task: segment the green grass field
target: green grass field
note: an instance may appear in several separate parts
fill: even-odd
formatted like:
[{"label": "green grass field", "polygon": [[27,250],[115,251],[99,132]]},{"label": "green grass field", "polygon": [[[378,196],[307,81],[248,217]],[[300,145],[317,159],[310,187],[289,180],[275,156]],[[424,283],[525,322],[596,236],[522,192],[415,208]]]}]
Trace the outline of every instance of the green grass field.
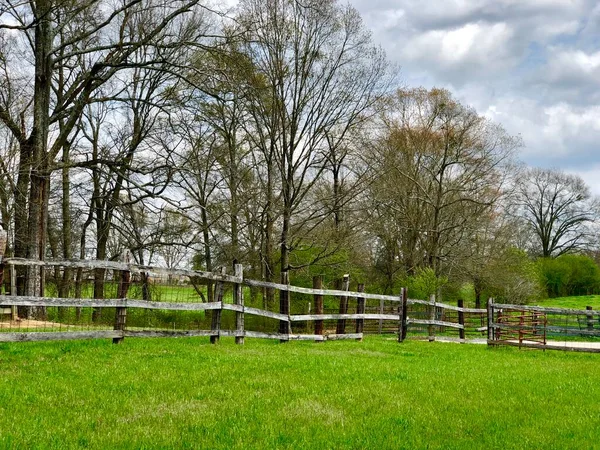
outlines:
[{"label": "green grass field", "polygon": [[223,339],[219,345],[211,346],[206,339],[127,339],[119,346],[106,341],[0,344],[0,448],[171,448],[252,449],[499,448],[595,448],[600,440],[600,355],[533,351],[472,345],[417,342],[397,343],[391,339],[370,336],[363,342],[291,342],[286,344],[248,339],[245,346],[235,346],[232,339]]}]

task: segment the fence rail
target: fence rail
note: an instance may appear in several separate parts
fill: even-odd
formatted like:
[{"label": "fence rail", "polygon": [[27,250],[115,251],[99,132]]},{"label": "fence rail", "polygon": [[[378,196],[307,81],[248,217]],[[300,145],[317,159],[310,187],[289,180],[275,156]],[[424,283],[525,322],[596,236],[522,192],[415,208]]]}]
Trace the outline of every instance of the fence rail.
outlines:
[{"label": "fence rail", "polygon": [[275,289],[281,291],[303,294],[327,296],[333,296],[359,298],[390,301],[395,302],[401,302],[402,300],[399,296],[395,296],[360,292],[356,292],[341,290],[322,289],[308,288],[285,284],[274,283],[255,280],[244,279],[242,283],[249,286]]},{"label": "fence rail", "polygon": [[8,265],[36,267],[54,267],[59,266],[64,268],[79,269],[86,269],[90,270],[99,269],[113,270],[133,272],[148,272],[176,276],[196,277],[208,280],[232,283],[242,283],[243,277],[218,273],[195,270],[181,269],[170,269],[158,266],[137,265],[133,263],[114,261],[88,260],[33,260],[11,257],[13,258],[4,258],[3,262]]}]

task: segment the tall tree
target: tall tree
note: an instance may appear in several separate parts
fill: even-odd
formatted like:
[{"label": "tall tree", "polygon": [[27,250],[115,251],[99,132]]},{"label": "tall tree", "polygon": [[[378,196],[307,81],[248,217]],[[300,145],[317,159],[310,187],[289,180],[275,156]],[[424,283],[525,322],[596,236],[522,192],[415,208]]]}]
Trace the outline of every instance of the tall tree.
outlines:
[{"label": "tall tree", "polygon": [[[298,217],[298,211],[324,170],[323,154],[325,149],[336,149],[342,146],[347,133],[360,123],[385,87],[386,61],[383,52],[372,44],[369,32],[365,28],[357,11],[349,6],[343,6],[332,0],[310,0],[303,2],[296,0],[245,0],[240,3],[239,22],[246,27],[239,49],[251,62],[254,71],[246,94],[248,113],[252,120],[248,122],[248,136],[252,144],[262,153],[266,173],[265,230],[265,253],[270,254],[275,220],[275,199],[281,202],[281,224],[279,241],[281,278],[291,267],[290,256],[300,229],[310,221],[306,216]],[[266,256],[267,278],[273,275],[271,256]]]},{"label": "tall tree", "polygon": [[517,213],[527,225],[534,239],[533,252],[542,257],[558,256],[576,250],[584,248],[588,245],[593,234],[590,226],[599,216],[599,206],[598,199],[591,195],[589,188],[579,176],[565,173],[559,170],[531,168],[519,175],[516,185],[515,203],[517,207]]},{"label": "tall tree", "polygon": [[381,121],[382,135],[375,141],[367,155],[367,164],[371,167],[370,210],[379,216],[376,220],[387,220],[379,226],[385,232],[381,237],[384,244],[382,248],[389,252],[387,260],[403,262],[405,274],[411,275],[417,267],[431,267],[436,276],[445,275],[460,261],[463,245],[478,231],[481,218],[489,215],[497,201],[501,198],[514,151],[519,146],[519,140],[508,135],[504,130],[453,99],[448,91],[436,89],[431,90],[416,89],[398,92],[393,96]]}]

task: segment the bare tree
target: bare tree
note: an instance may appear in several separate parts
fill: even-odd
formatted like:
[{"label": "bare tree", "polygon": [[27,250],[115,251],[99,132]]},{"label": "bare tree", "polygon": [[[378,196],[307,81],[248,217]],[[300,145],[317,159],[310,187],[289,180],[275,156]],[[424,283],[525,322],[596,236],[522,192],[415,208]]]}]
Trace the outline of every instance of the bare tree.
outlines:
[{"label": "bare tree", "polygon": [[520,175],[516,183],[515,203],[517,207],[517,213],[528,226],[535,241],[532,251],[542,257],[553,257],[586,247],[592,237],[592,231],[589,227],[598,219],[599,207],[598,200],[590,194],[589,188],[579,176],[565,173],[559,170],[533,168],[525,171]]},{"label": "bare tree", "polygon": [[[217,156],[219,150],[217,142],[218,138],[214,132],[202,119],[198,110],[192,109],[193,113],[189,114],[189,108],[193,108],[196,102],[189,102],[187,114],[185,110],[178,119],[172,118],[173,136],[177,137],[178,147],[174,153],[178,169],[173,182],[181,191],[185,200],[182,205],[184,214],[199,230],[200,237],[195,240],[200,243],[202,248],[199,253],[202,257],[203,269],[212,271],[214,267],[214,246],[217,240],[212,236],[216,223],[221,217],[222,213],[215,206],[216,200],[219,190],[223,188],[224,183]],[[213,295],[213,283],[207,282],[207,291],[209,302]]]},{"label": "bare tree", "polygon": [[403,262],[405,274],[411,275],[417,267],[432,268],[436,276],[447,275],[453,266],[460,262],[463,245],[479,230],[479,220],[489,214],[502,195],[513,153],[520,141],[510,136],[501,128],[454,100],[447,91],[416,89],[407,91],[400,91],[392,98],[381,121],[382,134],[366,155],[373,174],[369,197],[374,219],[387,221],[377,226],[384,232],[381,236],[383,247],[389,254],[384,260]]}]

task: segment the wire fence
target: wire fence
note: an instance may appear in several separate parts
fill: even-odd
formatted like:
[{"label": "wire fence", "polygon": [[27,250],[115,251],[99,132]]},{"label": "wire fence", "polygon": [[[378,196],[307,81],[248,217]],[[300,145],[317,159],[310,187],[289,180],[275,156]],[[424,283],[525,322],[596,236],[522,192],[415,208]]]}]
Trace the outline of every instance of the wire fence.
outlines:
[{"label": "wire fence", "polygon": [[524,305],[514,305],[497,303],[488,301],[488,314],[489,326],[488,343],[492,345],[511,345],[515,346],[580,351],[600,352],[600,311],[594,310],[589,306],[584,310]]}]

